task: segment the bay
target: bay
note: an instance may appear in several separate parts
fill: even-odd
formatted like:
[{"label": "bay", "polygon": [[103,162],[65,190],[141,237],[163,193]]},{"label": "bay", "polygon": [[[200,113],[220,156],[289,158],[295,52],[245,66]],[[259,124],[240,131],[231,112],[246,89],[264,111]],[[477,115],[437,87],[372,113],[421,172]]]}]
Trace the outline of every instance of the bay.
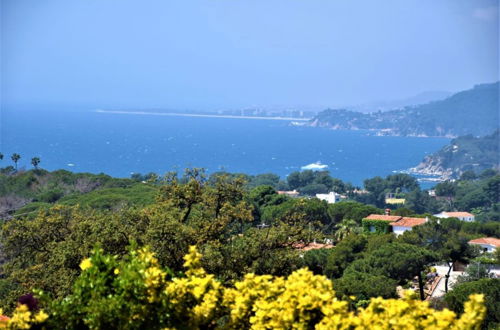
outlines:
[{"label": "bay", "polygon": [[0,127],[0,151],[6,156],[0,163],[2,167],[11,164],[10,155],[15,152],[21,155],[19,166],[29,168],[31,157],[37,156],[41,158],[40,166],[48,170],[63,169],[78,172],[106,173],[113,176],[128,177],[133,173],[144,173],[153,172],[162,174],[168,171],[181,171],[187,167],[204,167],[209,173],[221,170],[251,174],[274,173],[284,177],[306,165],[317,162],[327,165],[332,176],[361,185],[364,179],[378,175],[383,176],[415,166],[428,154],[436,151],[448,143],[450,139],[440,138],[395,137],[374,136],[370,131],[339,131],[290,125],[290,121],[223,118],[136,115],[104,113],[88,110],[12,109],[2,109]]}]

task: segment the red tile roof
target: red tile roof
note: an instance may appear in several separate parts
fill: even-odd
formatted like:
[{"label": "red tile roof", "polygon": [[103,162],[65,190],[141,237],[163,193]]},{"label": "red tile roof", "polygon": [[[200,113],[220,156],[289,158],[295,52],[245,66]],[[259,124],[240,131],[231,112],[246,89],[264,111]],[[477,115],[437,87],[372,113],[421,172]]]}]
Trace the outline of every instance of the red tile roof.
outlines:
[{"label": "red tile roof", "polygon": [[307,244],[303,243],[295,244],[293,246],[294,248],[299,249],[303,251],[307,251],[316,249],[327,248],[331,248],[335,247],[331,244],[329,244],[315,243],[314,242]]},{"label": "red tile roof", "polygon": [[291,191],[277,191],[278,194],[283,195],[299,195],[299,192],[295,190]]},{"label": "red tile roof", "polygon": [[372,214],[367,217],[364,219],[371,220],[390,221],[389,225],[393,226],[412,227],[423,224],[426,222],[426,218],[416,218],[396,216],[384,215]]},{"label": "red tile roof", "polygon": [[372,214],[365,218],[366,219],[371,220],[375,220],[392,221],[396,221],[402,218],[401,216],[380,215],[377,214]]},{"label": "red tile roof", "polygon": [[489,237],[482,237],[484,238],[473,239],[475,240],[470,240],[469,243],[474,244],[483,244],[492,245],[498,247],[500,247],[500,239]]},{"label": "red tile roof", "polygon": [[403,217],[403,218],[395,222],[390,223],[391,226],[412,227],[423,224],[427,221],[426,220],[425,218],[419,218]]}]

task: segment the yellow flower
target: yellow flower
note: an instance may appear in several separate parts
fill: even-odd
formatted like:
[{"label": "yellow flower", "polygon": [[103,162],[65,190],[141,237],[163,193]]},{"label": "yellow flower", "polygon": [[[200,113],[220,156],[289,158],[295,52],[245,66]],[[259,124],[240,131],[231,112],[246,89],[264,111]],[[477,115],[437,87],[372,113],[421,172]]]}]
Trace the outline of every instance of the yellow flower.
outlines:
[{"label": "yellow flower", "polygon": [[79,264],[81,265],[79,265],[82,270],[85,270],[91,267],[92,265],[90,258],[86,258]]},{"label": "yellow flower", "polygon": [[35,315],[35,322],[38,323],[43,323],[49,317],[42,309],[40,312]]},{"label": "yellow flower", "polygon": [[[189,252],[185,257],[186,276],[170,278],[166,276],[154,254],[147,249],[142,249],[132,254],[139,269],[121,268],[136,272],[141,277],[148,299],[130,316],[132,320],[138,322],[149,317],[149,304],[161,305],[163,301],[168,301],[168,314],[173,323],[183,328],[196,329],[214,327],[222,316],[227,320],[227,329],[308,329],[326,330],[335,329],[375,329],[379,330],[428,329],[474,330],[479,329],[486,312],[483,295],[471,295],[464,307],[464,313],[459,317],[453,312],[447,309],[437,311],[431,308],[428,302],[419,301],[413,292],[407,291],[401,299],[372,298],[366,308],[360,308],[355,311],[350,310],[348,301],[337,300],[332,283],[326,276],[314,275],[310,270],[300,269],[285,277],[265,275],[246,274],[242,280],[234,282],[230,287],[225,287],[214,275],[206,273],[201,264],[201,255],[194,247],[190,247]],[[25,305],[19,305],[10,319],[0,323],[0,329],[28,329],[47,320],[49,316],[43,311],[31,313]],[[92,267],[91,259],[84,259],[80,265],[82,271]],[[116,267],[113,272],[117,276],[121,271]]]}]

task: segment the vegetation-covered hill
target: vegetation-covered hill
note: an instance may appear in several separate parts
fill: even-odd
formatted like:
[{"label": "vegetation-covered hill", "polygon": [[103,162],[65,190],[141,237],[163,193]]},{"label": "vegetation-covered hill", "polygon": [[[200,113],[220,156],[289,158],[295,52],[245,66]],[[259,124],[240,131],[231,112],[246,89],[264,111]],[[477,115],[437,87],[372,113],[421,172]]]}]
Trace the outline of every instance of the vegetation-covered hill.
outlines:
[{"label": "vegetation-covered hill", "polygon": [[[327,172],[304,172],[292,175],[285,183],[272,174],[248,177],[220,172],[207,178],[201,169],[188,169],[181,178],[172,172],[164,176],[136,176],[132,179],[115,179],[107,176],[36,170],[23,172],[7,171],[1,175],[4,196],[17,195],[32,200],[21,210],[2,218],[0,234],[0,307],[10,314],[18,301],[30,292],[40,298],[39,305],[46,313],[45,317],[37,312],[18,311],[48,324],[48,328],[114,328],[146,328],[173,327],[230,328],[229,310],[235,310],[229,292],[244,294],[243,285],[262,288],[249,291],[248,312],[243,314],[238,328],[251,328],[254,312],[253,301],[263,294],[271,294],[266,299],[279,301],[267,311],[270,323],[280,319],[275,314],[282,301],[289,301],[288,288],[293,287],[299,291],[290,293],[295,297],[306,297],[311,289],[307,283],[323,283],[313,297],[321,297],[353,308],[371,305],[368,299],[376,297],[399,299],[395,287],[402,285],[414,288],[422,300],[426,283],[419,274],[428,274],[431,265],[436,262],[470,261],[478,252],[466,242],[473,238],[500,235],[500,222],[491,221],[470,223],[452,219],[429,222],[401,236],[360,233],[361,219],[372,213],[383,214],[381,209],[368,204],[378,204],[388,190],[408,195],[410,209],[397,209],[394,213],[423,217],[438,204],[429,201],[430,196],[419,188],[416,180],[405,173],[367,180],[361,198],[366,204],[353,200],[330,204],[309,196],[294,198],[279,194],[273,186],[292,186],[309,193],[316,189],[345,189],[347,193],[351,187],[330,177]],[[481,179],[457,184],[475,188],[472,207],[481,207],[482,214],[490,214],[498,200],[498,185],[500,178],[495,171]],[[328,318],[331,309],[308,309],[306,313],[313,323]],[[78,179],[100,184],[85,192],[76,192]],[[316,242],[334,243],[336,248],[307,251],[305,247],[314,246]],[[450,192],[445,185],[438,191],[460,201],[461,186]],[[41,199],[51,189],[62,189],[57,199]],[[323,275],[334,281],[335,293],[326,277],[313,277],[311,272],[299,269],[305,267],[317,275]],[[287,313],[304,312],[292,303]],[[486,304],[495,298],[488,290]],[[189,248],[196,245],[203,257]],[[284,280],[293,281],[293,285],[282,285]],[[304,320],[294,318],[291,322],[299,324]],[[413,285],[414,277],[420,277],[418,284]],[[439,315],[427,309],[425,314]],[[491,324],[498,321],[491,315]],[[401,300],[391,300],[396,306]]]},{"label": "vegetation-covered hill", "polygon": [[496,130],[493,134],[478,138],[468,135],[457,138],[451,141],[451,143],[432,155],[426,156],[424,160],[416,167],[412,169],[415,173],[438,175],[451,178],[456,178],[466,171],[472,171],[478,173],[486,169],[500,167],[500,130]]},{"label": "vegetation-covered hill", "polygon": [[153,202],[156,191],[155,187],[142,183],[141,179],[147,179],[146,177],[132,179],[116,178],[103,174],[77,173],[61,170],[50,172],[40,169],[25,171],[16,171],[10,166],[0,170],[0,219],[9,218],[16,213],[21,214],[30,213],[40,208],[46,208],[55,203],[86,206],[97,209],[116,209],[121,207],[135,205],[142,206]]},{"label": "vegetation-covered hill", "polygon": [[470,134],[477,136],[490,133],[498,128],[499,116],[499,82],[494,83],[477,85],[472,89],[457,93],[443,100],[412,107],[384,112],[377,112],[366,114],[345,110],[326,110],[320,113],[310,121],[309,125],[337,129],[369,129],[378,130],[379,134],[390,135],[415,136],[432,136],[455,137]]}]

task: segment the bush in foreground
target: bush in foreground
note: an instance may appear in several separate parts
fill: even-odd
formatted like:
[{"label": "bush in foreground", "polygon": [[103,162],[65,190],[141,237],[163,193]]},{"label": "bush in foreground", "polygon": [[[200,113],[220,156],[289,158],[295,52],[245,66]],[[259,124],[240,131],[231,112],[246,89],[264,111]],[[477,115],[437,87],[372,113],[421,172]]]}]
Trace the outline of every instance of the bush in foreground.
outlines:
[{"label": "bush in foreground", "polygon": [[39,327],[62,329],[162,329],[166,328],[185,329],[215,328],[234,329],[292,329],[364,329],[368,328],[389,329],[479,329],[486,312],[481,295],[472,295],[464,305],[464,313],[459,317],[453,312],[448,310],[438,311],[431,309],[426,302],[417,301],[409,292],[404,299],[373,298],[365,309],[350,310],[349,302],[336,299],[331,280],[323,276],[314,274],[306,269],[296,271],[286,278],[261,275],[247,274],[243,280],[235,282],[233,287],[225,287],[212,275],[205,272],[200,263],[201,256],[194,246],[185,257],[186,274],[176,274],[161,268],[155,256],[146,248],[131,252],[128,257],[121,261],[97,249],[90,258],[83,260],[81,264],[82,273],[76,282],[70,295],[59,301],[46,302],[47,310],[30,313],[24,305],[18,307],[10,321],[0,321],[0,327],[20,328]]},{"label": "bush in foreground", "polygon": [[485,294],[485,304],[487,311],[485,318],[484,326],[490,329],[500,329],[500,279],[480,279],[480,280],[462,283],[458,285],[451,291],[445,295],[445,300],[450,309],[458,313],[462,313],[464,310],[464,303],[472,293]]}]

